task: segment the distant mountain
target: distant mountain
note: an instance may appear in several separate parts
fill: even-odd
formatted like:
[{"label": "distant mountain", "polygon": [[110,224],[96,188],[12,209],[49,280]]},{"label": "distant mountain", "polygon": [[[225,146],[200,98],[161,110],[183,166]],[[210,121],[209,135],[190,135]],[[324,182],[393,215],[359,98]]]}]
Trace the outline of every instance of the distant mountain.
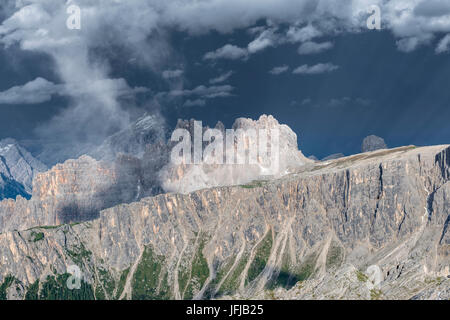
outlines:
[{"label": "distant mountain", "polygon": [[127,128],[116,133],[105,140],[101,145],[87,154],[98,160],[114,161],[119,154],[131,155],[135,157],[142,157],[146,151],[147,147],[166,142],[166,132],[164,120],[160,115],[156,114],[150,115],[146,114],[134,122]]},{"label": "distant mountain", "polygon": [[29,199],[30,195],[27,193],[22,185],[16,181],[6,176],[2,173],[0,173],[0,200],[5,199],[11,198],[15,198],[19,195],[25,198]]},{"label": "distant mountain", "polygon": [[388,148],[383,138],[373,135],[369,135],[371,136],[368,136],[363,140],[361,149],[362,153],[369,152],[381,149],[386,149]]},{"label": "distant mountain", "polygon": [[33,156],[15,140],[10,138],[6,139],[0,140],[0,200],[6,198],[14,198],[18,195],[28,198],[30,197],[32,189],[32,182],[36,173],[47,171],[47,167]]}]

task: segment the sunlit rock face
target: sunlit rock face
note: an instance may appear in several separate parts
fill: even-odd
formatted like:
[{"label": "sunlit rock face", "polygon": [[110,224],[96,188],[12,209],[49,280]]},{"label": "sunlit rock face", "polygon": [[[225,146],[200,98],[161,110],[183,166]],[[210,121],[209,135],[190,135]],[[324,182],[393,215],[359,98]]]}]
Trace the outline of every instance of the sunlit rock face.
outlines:
[{"label": "sunlit rock face", "polygon": [[[293,168],[300,167],[313,161],[306,158],[298,149],[296,134],[287,126],[281,124],[271,116],[263,115],[257,120],[242,118],[236,120],[232,128],[237,136],[227,140],[227,131],[219,121],[214,130],[221,133],[220,139],[222,143],[218,154],[206,152],[213,143],[211,138],[205,136],[210,128],[202,128],[199,132],[203,135],[202,152],[203,158],[200,163],[185,163],[177,164],[172,162],[163,169],[160,174],[162,185],[165,191],[186,193],[205,188],[220,186],[236,185],[248,183],[254,180],[262,180],[278,178],[286,174]],[[189,132],[192,139],[192,152],[195,147],[195,122],[191,121],[178,121],[177,129],[185,129]],[[259,140],[264,134],[267,138],[267,149],[263,149],[264,144]],[[227,158],[229,154],[235,155],[231,163],[227,163]],[[239,146],[242,142],[243,152],[239,153]],[[256,136],[252,137],[250,132],[255,132]],[[252,154],[254,161],[249,160]]]},{"label": "sunlit rock face", "polygon": [[33,182],[33,189],[31,201],[18,196],[17,201],[11,200],[0,201],[0,225],[2,230],[15,229],[21,229],[35,225],[55,225],[77,221],[89,220],[97,217],[100,209],[106,208],[111,201],[111,197],[116,195],[111,195],[111,188],[117,181],[116,173],[111,166],[97,161],[87,156],[84,156],[76,160],[69,160],[62,164],[58,164],[46,172],[37,174]]}]

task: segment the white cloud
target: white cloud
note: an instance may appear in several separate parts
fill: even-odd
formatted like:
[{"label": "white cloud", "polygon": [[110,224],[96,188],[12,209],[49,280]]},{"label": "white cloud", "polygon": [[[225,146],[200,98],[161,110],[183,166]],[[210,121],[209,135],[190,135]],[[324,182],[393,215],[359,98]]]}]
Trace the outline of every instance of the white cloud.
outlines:
[{"label": "white cloud", "polygon": [[228,44],[226,44],[226,45],[214,51],[206,53],[203,58],[206,60],[227,59],[234,60],[245,58],[249,55],[246,49],[238,47],[234,45]]},{"label": "white cloud", "polygon": [[450,34],[448,34],[442,38],[439,42],[438,46],[437,46],[435,51],[439,54],[449,52],[450,50]]},{"label": "white cloud", "polygon": [[202,99],[198,99],[192,100],[189,99],[182,105],[186,107],[199,106],[205,106],[206,104],[206,100]]},{"label": "white cloud", "polygon": [[184,71],[179,69],[175,69],[177,70],[167,70],[163,71],[162,76],[165,79],[172,79],[181,77],[183,75]]},{"label": "white cloud", "polygon": [[281,74],[289,70],[289,66],[285,65],[280,66],[276,67],[275,67],[271,70],[269,72],[270,74],[277,75]]},{"label": "white cloud", "polygon": [[38,104],[50,101],[54,95],[65,96],[76,96],[80,97],[85,96],[90,97],[92,92],[99,93],[103,91],[108,91],[112,89],[117,93],[117,97],[130,96],[139,93],[149,92],[149,89],[141,87],[130,88],[124,79],[113,79],[95,80],[91,81],[87,79],[82,83],[56,84],[40,77],[21,86],[15,86],[0,93],[0,104]]},{"label": "white cloud", "polygon": [[257,38],[248,44],[248,52],[251,54],[258,52],[267,48],[268,47],[274,46],[276,43],[275,34],[274,36],[274,31],[270,29],[266,30],[264,30]]},{"label": "white cloud", "polygon": [[291,26],[288,30],[286,34],[287,38],[288,41],[292,43],[303,42],[308,41],[316,37],[318,37],[322,36],[322,32],[318,30],[313,26],[309,24],[304,27]]},{"label": "white cloud", "polygon": [[233,71],[229,71],[217,77],[209,80],[209,83],[212,84],[216,84],[224,82],[230,78],[234,73]]},{"label": "white cloud", "polygon": [[325,51],[333,47],[333,43],[329,42],[318,43],[310,41],[303,43],[298,49],[298,53],[302,55],[315,54],[317,54]]},{"label": "white cloud", "polygon": [[37,78],[34,80],[29,82],[22,86],[15,86],[7,90],[0,93],[0,104],[37,104],[49,101],[52,97],[52,95],[57,94],[59,86],[42,78]]},{"label": "white cloud", "polygon": [[425,0],[427,1],[422,1],[418,3],[418,4],[414,9],[414,14],[418,16],[431,17],[438,17],[448,15],[450,14],[450,2],[446,0]]},{"label": "white cloud", "polygon": [[326,73],[334,71],[338,69],[339,67],[330,63],[321,63],[311,66],[307,65],[303,65],[297,68],[293,71],[293,74],[305,74],[309,75]]},{"label": "white cloud", "polygon": [[[235,88],[229,85],[212,86],[208,87],[203,85],[199,85],[193,89],[175,90],[170,91],[168,94],[173,97],[181,97],[198,96],[204,99],[211,99],[215,98],[228,97],[232,96],[232,92]],[[166,95],[168,93],[163,94]]]}]

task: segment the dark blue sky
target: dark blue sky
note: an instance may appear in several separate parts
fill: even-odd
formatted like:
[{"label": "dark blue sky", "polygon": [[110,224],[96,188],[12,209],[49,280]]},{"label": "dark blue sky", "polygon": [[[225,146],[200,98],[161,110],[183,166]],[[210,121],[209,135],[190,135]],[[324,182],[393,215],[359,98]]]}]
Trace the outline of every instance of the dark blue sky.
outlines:
[{"label": "dark blue sky", "polygon": [[[450,142],[450,91],[448,87],[450,80],[450,61],[447,55],[436,55],[432,48],[424,47],[409,53],[402,52],[397,49],[394,38],[387,32],[374,31],[355,35],[345,35],[332,39],[334,48],[324,53],[306,56],[297,54],[295,45],[268,49],[254,55],[247,61],[217,61],[213,67],[202,63],[199,67],[195,62],[201,62],[201,53],[224,44],[230,39],[215,35],[202,38],[186,39],[182,42],[183,54],[187,62],[186,75],[193,86],[204,83],[220,71],[234,70],[229,82],[235,89],[233,97],[208,102],[206,106],[175,108],[176,117],[200,119],[213,126],[216,120],[222,120],[228,128],[234,119],[241,116],[255,118],[264,113],[273,115],[281,122],[287,124],[298,134],[300,148],[308,155],[313,154],[320,157],[339,152],[347,154],[357,153],[360,149],[362,139],[367,135],[374,134],[384,137],[389,146],[442,144]],[[275,66],[288,65],[292,68],[305,64],[313,65],[321,62],[331,62],[340,67],[336,72],[314,75],[297,75],[287,72],[276,76],[268,73]],[[249,39],[243,39],[243,44]],[[239,43],[235,36],[234,41]]]}]

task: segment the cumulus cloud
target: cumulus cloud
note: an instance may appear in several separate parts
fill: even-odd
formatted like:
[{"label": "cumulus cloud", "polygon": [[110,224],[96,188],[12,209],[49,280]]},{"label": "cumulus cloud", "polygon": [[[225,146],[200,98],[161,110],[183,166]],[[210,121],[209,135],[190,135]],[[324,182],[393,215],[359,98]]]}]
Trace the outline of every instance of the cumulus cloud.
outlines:
[{"label": "cumulus cloud", "polygon": [[162,76],[165,79],[172,79],[181,77],[183,74],[184,73],[183,70],[178,69],[176,70],[167,70],[163,71]]},{"label": "cumulus cloud", "polygon": [[202,99],[198,99],[192,100],[189,99],[182,105],[186,107],[199,106],[205,106],[206,104],[206,100]]},{"label": "cumulus cloud", "polygon": [[450,51],[450,34],[448,34],[440,40],[438,45],[435,50],[437,54],[448,52]]},{"label": "cumulus cloud", "polygon": [[274,33],[274,30],[270,29],[266,30],[264,30],[257,38],[248,44],[248,50],[249,54],[252,54],[260,51],[272,46],[276,46],[276,37]]},{"label": "cumulus cloud", "polygon": [[57,94],[61,90],[58,90],[59,86],[40,77],[34,80],[29,82],[24,85],[20,86],[15,86],[7,90],[0,93],[0,104],[37,104],[49,101],[53,95]]},{"label": "cumulus cloud", "polygon": [[234,73],[233,71],[229,71],[217,77],[209,80],[209,83],[212,84],[216,84],[224,82],[228,80]]},{"label": "cumulus cloud", "polygon": [[248,55],[247,49],[238,47],[238,46],[233,45],[229,44],[227,44],[222,47],[214,51],[208,52],[204,55],[204,59],[207,60],[225,59],[236,60],[246,58]]},{"label": "cumulus cloud", "polygon": [[208,87],[203,85],[201,85],[189,90],[174,90],[168,93],[172,96],[180,97],[185,96],[189,96],[196,95],[205,98],[210,99],[220,97],[228,97],[232,95],[233,87],[229,85],[213,86]]},{"label": "cumulus cloud", "polygon": [[322,36],[322,32],[317,29],[313,26],[313,25],[309,24],[303,27],[293,26],[289,28],[286,34],[287,40],[292,43],[295,43],[308,41],[314,38]]},{"label": "cumulus cloud", "polygon": [[431,17],[438,17],[448,15],[450,14],[450,2],[446,0],[429,0],[425,1],[420,1],[414,9],[414,14],[418,16]]},{"label": "cumulus cloud", "polygon": [[305,64],[295,69],[294,68],[293,74],[298,74],[313,75],[317,74],[328,73],[337,70],[339,67],[333,64],[329,63],[321,63],[314,65],[310,66]]},{"label": "cumulus cloud", "polygon": [[235,88],[229,85],[214,85],[210,86],[200,85],[192,89],[176,89],[166,92],[161,92],[156,95],[156,99],[164,104],[169,103],[184,101],[182,104],[185,107],[201,106],[205,106],[208,100],[222,98],[228,98],[234,96],[233,92]]},{"label": "cumulus cloud", "polygon": [[227,85],[216,85],[210,86],[200,85],[192,89],[176,89],[166,92],[161,92],[156,95],[156,99],[160,101],[167,102],[172,102],[176,99],[180,99],[185,100],[183,106],[187,107],[196,106],[202,106],[206,105],[207,100],[221,98],[225,98],[232,97],[233,93],[234,87]]},{"label": "cumulus cloud", "polygon": [[333,47],[333,43],[329,42],[318,43],[310,41],[303,43],[298,49],[298,53],[302,55],[317,54],[322,52],[328,50]]},{"label": "cumulus cloud", "polygon": [[283,65],[281,66],[275,67],[269,71],[270,74],[277,75],[281,74],[289,70],[289,66],[285,65]]},{"label": "cumulus cloud", "polygon": [[[112,87],[116,91],[118,97],[129,96],[139,93],[149,92],[149,89],[141,87],[130,88],[124,79],[107,79],[90,81],[88,78],[82,84],[78,83],[64,84],[56,84],[40,77],[39,77],[34,80],[20,86],[15,86],[0,93],[0,104],[38,104],[50,101],[54,95],[65,96],[76,96],[80,97],[84,95],[89,96],[92,90],[102,91],[102,87],[109,91]],[[86,90],[87,86],[91,90]]]},{"label": "cumulus cloud", "polygon": [[[259,35],[248,49],[259,51],[266,48],[286,43],[303,43],[322,36],[331,36],[338,33],[367,31],[367,20],[370,15],[367,10],[374,4],[381,8],[383,28],[391,31],[396,38],[399,49],[408,52],[414,50],[422,45],[429,45],[437,34],[450,32],[450,3],[446,0],[417,0],[413,1],[397,0],[374,0],[340,1],[329,0],[319,1],[299,1],[295,0],[265,1],[227,1],[214,0],[185,6],[189,8],[189,13],[193,14],[194,8],[199,10],[195,16],[200,20],[190,23],[186,29],[194,33],[201,32],[200,26],[222,32],[230,32],[236,29],[249,27],[250,33]],[[261,27],[251,27],[259,19],[266,19],[271,22],[271,26],[289,25],[287,32],[282,30],[272,33]],[[211,18],[219,13],[217,19]],[[201,17],[199,12],[204,13]]]}]

